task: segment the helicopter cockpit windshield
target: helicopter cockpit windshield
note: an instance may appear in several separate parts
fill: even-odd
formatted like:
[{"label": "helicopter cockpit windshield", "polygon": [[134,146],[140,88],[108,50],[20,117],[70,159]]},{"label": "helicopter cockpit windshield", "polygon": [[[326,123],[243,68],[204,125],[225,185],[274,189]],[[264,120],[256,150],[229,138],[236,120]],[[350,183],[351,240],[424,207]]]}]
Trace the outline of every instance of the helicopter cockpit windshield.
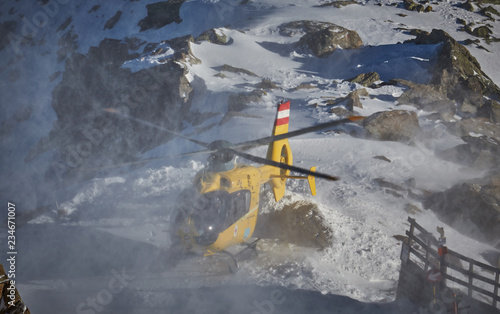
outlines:
[{"label": "helicopter cockpit windshield", "polygon": [[220,233],[229,227],[249,211],[251,192],[247,190],[240,190],[233,193],[229,193],[225,191],[215,191],[202,194],[193,189],[189,189],[182,192],[178,201],[178,215],[174,223],[181,224],[187,220],[191,220],[198,236],[194,238],[199,245],[210,245],[216,241]]}]

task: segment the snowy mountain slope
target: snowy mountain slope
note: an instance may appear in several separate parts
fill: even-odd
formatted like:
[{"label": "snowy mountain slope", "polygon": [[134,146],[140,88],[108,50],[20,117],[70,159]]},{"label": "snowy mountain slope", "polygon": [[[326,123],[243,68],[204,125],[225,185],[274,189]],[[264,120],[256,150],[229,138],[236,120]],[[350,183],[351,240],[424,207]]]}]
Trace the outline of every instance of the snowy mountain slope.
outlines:
[{"label": "snowy mountain slope", "polygon": [[[377,179],[402,185],[414,179],[413,191],[442,191],[459,182],[482,176],[481,172],[438,159],[434,153],[464,142],[460,138],[443,131],[441,122],[426,118],[427,114],[407,105],[398,108],[418,112],[424,134],[411,146],[402,143],[374,141],[332,132],[306,135],[290,140],[296,164],[302,167],[318,166],[318,170],[340,176],[342,181],[332,183],[318,180],[318,196],[311,197],[305,182],[290,182],[284,200],[277,204],[270,202],[267,210],[278,210],[298,200],[317,204],[333,234],[333,247],[317,252],[278,243],[273,249],[281,254],[264,253],[260,259],[245,261],[238,275],[198,276],[212,266],[210,259],[191,261],[191,268],[155,273],[144,266],[155,262],[157,249],[170,245],[165,233],[176,196],[191,183],[192,176],[205,164],[205,156],[153,162],[135,169],[120,168],[100,177],[79,184],[57,195],[57,205],[19,229],[19,290],[33,313],[47,311],[46,300],[48,290],[54,303],[61,304],[61,312],[91,310],[80,305],[106,288],[116,272],[125,268],[133,278],[133,286],[112,295],[113,302],[100,302],[105,312],[142,313],[142,309],[127,307],[131,299],[145,308],[152,304],[172,308],[162,297],[172,288],[196,288],[250,284],[304,289],[345,296],[364,302],[386,302],[394,300],[399,268],[400,244],[392,235],[403,234],[407,224],[407,203],[422,209],[420,201],[403,192],[399,198],[378,183]],[[270,135],[275,113],[275,104],[282,99],[292,100],[290,123],[291,130],[338,118],[329,112],[323,102],[328,97],[342,97],[360,86],[343,80],[364,72],[377,71],[383,80],[399,78],[425,83],[430,77],[428,70],[438,47],[396,44],[414,37],[397,28],[443,29],[460,41],[471,37],[457,30],[456,17],[476,22],[482,19],[477,14],[456,7],[457,2],[439,2],[430,13],[409,12],[384,1],[382,6],[367,2],[338,9],[313,7],[315,3],[300,1],[262,1],[241,5],[231,2],[187,1],[180,10],[181,23],[139,33],[137,24],[146,14],[145,5],[150,2],[102,3],[98,11],[88,13],[98,2],[74,3],[59,6],[59,12],[34,37],[35,46],[22,45],[24,56],[12,65],[6,65],[17,56],[8,46],[0,53],[9,55],[2,65],[2,117],[11,117],[20,103],[34,104],[30,118],[15,127],[2,140],[2,155],[2,168],[21,169],[13,180],[20,181],[2,196],[28,205],[18,211],[46,202],[31,196],[21,199],[24,184],[37,172],[47,168],[45,157],[25,166],[23,160],[29,148],[43,135],[49,132],[55,117],[50,105],[51,91],[60,80],[60,75],[50,81],[51,74],[65,68],[57,61],[56,48],[61,32],[53,31],[71,16],[70,30],[79,37],[77,51],[84,54],[104,38],[136,37],[147,42],[156,42],[188,34],[197,35],[213,26],[231,39],[229,45],[221,46],[206,42],[191,44],[192,52],[203,63],[188,66],[192,83],[201,84],[193,104],[198,110],[219,113],[196,128],[188,124],[183,132],[203,141],[225,139],[236,143]],[[298,19],[328,21],[358,32],[365,46],[357,51],[338,50],[326,59],[319,59],[293,45],[300,37],[283,37],[277,31],[278,25]],[[431,232],[438,226],[445,226],[449,247],[484,261],[479,254],[495,248],[466,237],[438,220],[433,212],[423,211],[412,215]],[[227,97],[233,93],[251,92],[263,77],[275,82],[280,88],[268,91],[260,102],[249,104],[241,116],[234,117],[222,125],[216,125],[227,111]],[[394,109],[405,87],[386,86],[378,89],[367,88],[370,96],[362,98],[363,108],[354,108],[359,114],[367,116],[377,111]],[[499,85],[498,43],[491,43],[487,51],[468,46],[492,81]],[[177,139],[145,153],[144,157],[167,155],[199,149],[196,145]],[[41,9],[21,1],[15,5],[17,13],[8,15],[10,2],[2,2],[0,22],[22,15],[32,16]],[[229,73],[223,78],[214,76],[224,64],[249,70],[260,77]],[[120,9],[123,15],[111,30],[103,30],[104,24]],[[36,190],[44,178],[39,176],[28,188]],[[317,88],[295,89],[303,83],[311,84]],[[251,152],[264,157],[265,147]],[[21,76],[17,81],[10,79],[17,70]],[[362,132],[359,127],[351,126],[345,129]],[[143,67],[149,67],[152,60],[146,58]],[[7,186],[10,181],[3,177],[1,184]],[[197,128],[211,127],[200,134]],[[490,21],[497,30],[499,21]],[[381,160],[376,156],[383,156],[392,162]]]}]

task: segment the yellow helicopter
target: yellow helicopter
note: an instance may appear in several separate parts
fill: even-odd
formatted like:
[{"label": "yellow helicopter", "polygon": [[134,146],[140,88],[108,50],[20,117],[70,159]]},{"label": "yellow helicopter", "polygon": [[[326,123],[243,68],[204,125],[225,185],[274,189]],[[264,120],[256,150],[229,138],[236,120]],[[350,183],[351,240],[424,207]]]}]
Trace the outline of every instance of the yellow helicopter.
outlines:
[{"label": "yellow helicopter", "polygon": [[[163,129],[165,131],[205,147],[204,150],[183,155],[209,154],[208,165],[195,176],[192,187],[183,191],[180,195],[170,221],[169,233],[172,247],[181,248],[186,252],[192,252],[207,256],[219,253],[228,253],[234,260],[234,256],[225,250],[238,244],[247,243],[249,248],[256,242],[248,243],[254,232],[259,211],[260,196],[262,185],[269,184],[273,191],[275,200],[278,201],[284,196],[287,179],[304,179],[308,181],[312,195],[316,195],[315,177],[336,181],[337,177],[317,172],[315,168],[305,169],[292,165],[293,157],[288,138],[363,119],[365,117],[355,116],[324,123],[295,131],[289,132],[290,101],[278,103],[272,135],[261,139],[235,144],[222,140],[206,143]],[[259,157],[245,153],[246,150],[263,145],[269,145],[266,158]],[[260,167],[236,163],[236,156],[261,164]],[[128,116],[127,118],[159,128],[147,122]],[[302,176],[291,176],[290,171],[302,174]],[[109,108],[108,112],[119,113]]]}]

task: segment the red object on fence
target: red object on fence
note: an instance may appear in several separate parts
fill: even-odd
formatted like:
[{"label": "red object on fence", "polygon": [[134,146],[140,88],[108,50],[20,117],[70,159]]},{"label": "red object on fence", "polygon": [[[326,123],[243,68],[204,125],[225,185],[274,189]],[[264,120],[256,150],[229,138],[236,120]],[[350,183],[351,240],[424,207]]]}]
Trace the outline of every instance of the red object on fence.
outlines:
[{"label": "red object on fence", "polygon": [[429,282],[434,283],[440,282],[442,279],[442,275],[440,271],[435,269],[430,269],[426,274],[426,278]]},{"label": "red object on fence", "polygon": [[441,246],[443,247],[439,247],[438,250],[438,254],[441,256],[448,254],[448,250],[446,246]]}]

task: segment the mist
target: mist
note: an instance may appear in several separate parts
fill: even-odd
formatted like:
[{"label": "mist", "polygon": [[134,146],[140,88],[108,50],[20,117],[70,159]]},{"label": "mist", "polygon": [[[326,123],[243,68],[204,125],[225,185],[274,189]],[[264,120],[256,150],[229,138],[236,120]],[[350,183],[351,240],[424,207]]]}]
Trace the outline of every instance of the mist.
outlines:
[{"label": "mist", "polygon": [[[352,4],[336,7],[323,1],[132,1],[84,2],[56,0],[31,2],[20,0],[0,3],[0,198],[5,209],[0,230],[1,262],[5,269],[14,253],[16,286],[25,305],[34,313],[227,313],[413,313],[423,305],[396,298],[404,237],[410,216],[432,233],[443,226],[449,248],[494,267],[500,267],[499,187],[500,117],[498,113],[500,65],[496,59],[498,45],[486,43],[494,37],[466,45],[472,34],[455,24],[457,19],[479,23],[484,15],[452,7],[459,2],[433,4],[434,10],[424,13],[409,11],[388,1]],[[211,256],[188,255],[173,266],[169,231],[181,192],[192,187],[195,175],[206,168],[208,155],[203,152],[214,140],[226,140],[234,144],[270,136],[275,122],[277,103],[290,100],[290,131],[351,116],[367,117],[362,121],[290,138],[294,165],[341,177],[337,182],[316,179],[317,196],[312,196],[307,180],[288,180],[285,196],[277,203],[267,184],[262,186],[257,223],[262,235],[255,256],[239,261],[239,270],[234,274],[229,271],[230,258],[222,253]],[[302,39],[340,27],[359,33],[361,46],[340,48],[350,36],[329,45]],[[327,234],[330,239],[318,247],[294,241],[296,228],[312,237]],[[248,153],[265,158],[267,146],[249,149]],[[500,24],[495,19],[489,21],[494,36]],[[238,157],[237,162],[257,167],[256,163]],[[316,44],[329,51],[318,57]],[[245,247],[241,245],[228,249],[237,252]]]}]

